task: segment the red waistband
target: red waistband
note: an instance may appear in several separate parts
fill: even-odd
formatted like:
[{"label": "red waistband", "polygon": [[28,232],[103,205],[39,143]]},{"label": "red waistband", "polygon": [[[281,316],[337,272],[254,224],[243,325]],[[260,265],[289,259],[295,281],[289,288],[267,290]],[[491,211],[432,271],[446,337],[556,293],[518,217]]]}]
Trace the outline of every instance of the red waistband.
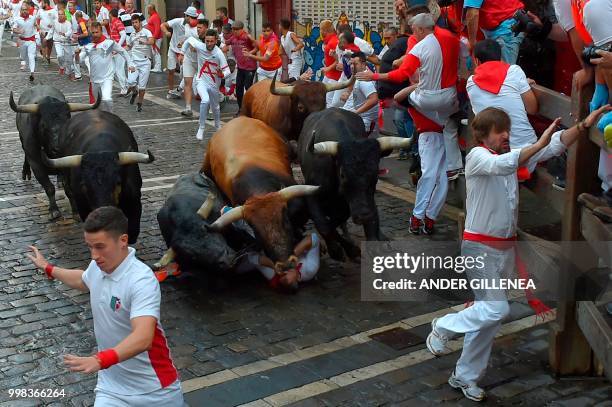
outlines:
[{"label": "red waistband", "polygon": [[483,244],[489,247],[499,250],[506,250],[514,247],[516,242],[517,238],[516,236],[505,238],[498,237],[464,231],[463,236],[463,240],[468,241],[478,242]]},{"label": "red waistband", "polygon": [[20,40],[25,41],[35,41],[35,36],[30,36],[32,37],[20,37],[19,36]]}]

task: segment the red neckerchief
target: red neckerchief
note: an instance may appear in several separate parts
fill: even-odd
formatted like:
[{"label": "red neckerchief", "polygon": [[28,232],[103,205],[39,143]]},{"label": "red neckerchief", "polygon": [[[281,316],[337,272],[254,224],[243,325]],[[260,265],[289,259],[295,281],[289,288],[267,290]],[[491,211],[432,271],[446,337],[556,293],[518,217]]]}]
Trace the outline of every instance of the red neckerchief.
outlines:
[{"label": "red neckerchief", "polygon": [[197,19],[191,18],[189,22],[189,26],[192,27],[192,28],[197,26]]},{"label": "red neckerchief", "polygon": [[50,6],[44,6],[43,10],[44,9],[46,11],[52,10],[52,7]]},{"label": "red neckerchief", "polygon": [[229,23],[229,17],[225,17],[222,22],[224,26],[225,25]]},{"label": "red neckerchief", "polygon": [[13,5],[14,4],[18,4],[21,0],[12,0]]},{"label": "red neckerchief", "polygon": [[355,53],[358,52],[362,51],[361,50],[358,46],[353,43],[354,44],[349,44],[343,48],[345,49],[343,50],[348,50]]},{"label": "red neckerchief", "polygon": [[93,44],[94,42],[95,47],[97,47],[97,45],[101,43],[107,39],[104,35],[101,35],[101,36],[97,41],[92,39]]},{"label": "red neckerchief", "polygon": [[476,67],[473,77],[473,80],[479,88],[494,94],[498,94],[507,76],[510,65],[501,61],[488,61]]},{"label": "red neckerchief", "polygon": [[110,12],[112,10],[112,6],[111,5],[107,5],[103,4],[102,6],[108,10]]}]

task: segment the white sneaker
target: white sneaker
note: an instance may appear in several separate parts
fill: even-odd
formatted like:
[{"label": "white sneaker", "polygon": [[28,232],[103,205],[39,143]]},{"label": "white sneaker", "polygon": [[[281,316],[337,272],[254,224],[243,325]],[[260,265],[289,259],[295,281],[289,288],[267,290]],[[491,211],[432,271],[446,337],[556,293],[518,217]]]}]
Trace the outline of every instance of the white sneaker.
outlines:
[{"label": "white sneaker", "polygon": [[193,117],[193,113],[191,109],[186,109],[182,111],[181,110],[181,115],[184,116],[189,117]]},{"label": "white sneaker", "polygon": [[196,139],[202,141],[205,132],[205,128],[200,128],[202,127],[198,128],[198,131],[196,135]]},{"label": "white sneaker", "polygon": [[449,349],[448,349],[446,345],[449,339],[445,336],[440,333],[436,328],[436,323],[439,318],[434,318],[431,323],[432,327],[432,332],[427,336],[426,341],[426,345],[428,349],[433,355],[438,356],[442,356],[453,352]]},{"label": "white sneaker", "polygon": [[448,384],[455,389],[459,389],[463,392],[464,396],[470,400],[478,402],[483,401],[486,397],[486,392],[475,384],[469,384],[462,381],[455,376],[454,370],[448,381]]}]

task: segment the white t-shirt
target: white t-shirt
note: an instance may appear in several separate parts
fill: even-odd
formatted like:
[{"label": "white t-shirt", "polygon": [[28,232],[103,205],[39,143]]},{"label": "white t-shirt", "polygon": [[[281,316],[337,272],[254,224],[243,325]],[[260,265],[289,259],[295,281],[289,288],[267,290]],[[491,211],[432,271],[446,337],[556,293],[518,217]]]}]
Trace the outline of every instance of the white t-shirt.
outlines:
[{"label": "white t-shirt", "polygon": [[36,27],[35,25],[36,21],[36,17],[30,16],[26,19],[20,16],[14,19],[13,28],[17,28],[24,31],[18,34],[18,38],[28,38],[36,35]]},{"label": "white t-shirt", "polygon": [[11,13],[11,17],[13,21],[14,20],[19,17],[20,17],[20,12],[23,1],[20,1],[17,3],[10,2],[8,6]]},{"label": "white t-shirt", "polygon": [[45,33],[49,32],[52,28],[55,21],[57,21],[58,17],[57,9],[53,8],[44,11],[41,7],[37,12],[37,16],[40,20],[41,31]]},{"label": "white t-shirt", "polygon": [[[103,6],[102,6],[99,11],[96,15],[96,21],[102,24],[104,20],[106,20],[110,23],[110,15],[108,9],[107,9]],[[102,26],[103,34],[108,37],[109,35],[106,26]]]},{"label": "white t-shirt", "polygon": [[290,52],[298,46],[291,37],[292,32],[288,31],[286,35],[281,35],[281,43],[285,53],[291,60],[297,60],[302,58],[302,51]]},{"label": "white t-shirt", "polygon": [[93,260],[89,265],[82,277],[83,282],[89,289],[96,341],[99,351],[115,347],[132,333],[131,320],[138,317],[151,316],[158,320],[151,349],[104,370],[98,372],[97,388],[124,395],[136,395],[152,392],[172,384],[178,376],[176,368],[173,364],[162,327],[159,321],[161,294],[159,284],[154,274],[148,266],[137,259],[133,248],[129,248],[129,254],[119,266],[110,274],[101,270]]},{"label": "white t-shirt", "polygon": [[561,26],[564,31],[568,32],[575,27],[575,25],[572,14],[571,4],[571,0],[553,0],[553,3],[556,17],[560,26]]},{"label": "white t-shirt", "polygon": [[419,81],[418,85],[419,89],[428,90],[441,90],[441,79],[443,64],[443,57],[440,44],[433,33],[428,35],[422,40],[417,43],[408,53],[417,57],[420,62],[419,75]]},{"label": "white t-shirt", "polygon": [[72,26],[69,21],[65,21],[61,24],[59,21],[55,21],[52,29],[48,31],[47,38],[52,37],[54,42],[67,44],[72,42],[70,38],[72,34]]},{"label": "white t-shirt", "polygon": [[474,113],[476,114],[488,107],[495,107],[503,110],[510,116],[511,124],[510,145],[512,149],[525,147],[536,142],[537,138],[534,130],[529,122],[523,101],[521,95],[531,89],[524,72],[518,65],[511,65],[500,91],[497,95],[481,89],[473,82],[473,76],[469,77],[467,83],[467,90],[472,106]]},{"label": "white t-shirt", "polygon": [[131,58],[126,50],[110,39],[107,39],[98,44],[90,43],[82,47],[82,52],[85,52],[90,61],[90,75],[92,83],[101,83],[113,79],[114,73],[113,52],[118,53],[126,59],[126,64],[128,67],[132,66]]},{"label": "white t-shirt", "polygon": [[584,24],[593,39],[594,45],[599,46],[605,45],[612,40],[612,1],[608,0],[590,0],[584,7],[583,14]]},{"label": "white t-shirt", "polygon": [[197,54],[197,68],[196,77],[198,81],[201,80],[206,82],[208,86],[218,88],[220,85],[222,78],[217,75],[220,71],[225,79],[231,75],[225,56],[219,47],[215,46],[212,51],[208,51],[205,44],[199,40],[191,37],[186,39],[185,43],[183,44],[182,51],[186,54],[189,50],[190,47],[195,47]]},{"label": "white t-shirt", "polygon": [[184,41],[185,37],[185,29],[184,18],[174,18],[174,19],[167,21],[168,26],[172,29],[172,35],[170,39],[169,46],[170,51],[177,53],[181,52],[178,44]]},{"label": "white t-shirt", "polygon": [[[360,107],[364,105],[369,96],[377,92],[375,82],[371,81],[365,81],[357,80],[353,86],[353,90],[344,107],[346,110],[350,110],[356,112]],[[377,120],[379,107],[376,103],[372,108],[360,114],[362,118],[370,123]]]},{"label": "white t-shirt", "polygon": [[147,28],[142,28],[139,32],[135,32],[127,38],[127,43],[131,48],[130,52],[131,56],[134,61],[141,61],[152,58],[152,46],[146,43],[148,39],[153,37],[151,32]]}]

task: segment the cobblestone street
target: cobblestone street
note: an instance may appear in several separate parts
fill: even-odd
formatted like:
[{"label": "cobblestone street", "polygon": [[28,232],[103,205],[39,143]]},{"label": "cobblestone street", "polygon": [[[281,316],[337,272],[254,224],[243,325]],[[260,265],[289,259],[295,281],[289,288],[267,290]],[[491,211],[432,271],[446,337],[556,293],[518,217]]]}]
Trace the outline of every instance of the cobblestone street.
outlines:
[{"label": "cobblestone street", "polygon": [[[162,282],[162,320],[174,361],[179,369],[186,400],[191,406],[273,406],[291,404],[298,406],[372,406],[387,405],[418,406],[439,404],[462,405],[473,404],[446,383],[461,350],[462,338],[452,342],[454,354],[436,359],[427,350],[424,343],[432,318],[461,308],[465,305],[441,300],[426,302],[361,302],[360,264],[336,262],[324,256],[317,280],[303,285],[298,293],[290,296],[273,292],[259,275],[230,277],[226,286],[211,291],[197,278],[188,277]],[[15,114],[7,104],[12,90],[16,97],[31,85],[26,74],[19,71],[17,52],[5,39],[0,60],[0,282],[0,406],[93,406],[96,377],[70,373],[62,363],[62,354],[90,355],[96,348],[88,295],[48,279],[25,258],[28,245],[34,244],[54,263],[67,268],[85,268],[90,260],[79,223],[72,220],[69,203],[60,190],[57,195],[64,220],[49,222],[47,197],[37,181],[21,181],[23,154],[15,124]],[[548,368],[548,336],[550,319],[537,321],[523,296],[518,295],[495,343],[490,367],[482,384],[489,394],[485,405],[540,406],[612,406],[612,385],[601,377],[555,378]],[[141,151],[151,150],[156,159],[152,165],[140,165],[143,181],[143,212],[140,235],[136,247],[138,257],[151,266],[167,249],[155,218],[177,176],[200,170],[206,143],[196,141],[197,120],[180,117],[183,101],[166,101],[165,74],[152,74],[141,114],[123,98],[114,95],[114,111],[132,128]],[[457,222],[442,217],[432,237],[413,236],[408,234],[409,202],[408,163],[385,157],[381,166],[390,168],[390,175],[381,179],[376,197],[383,231],[391,238],[423,245],[428,240],[457,241]],[[80,83],[58,76],[54,59],[49,67],[38,59],[35,83],[51,84],[62,90],[70,102],[88,102],[86,76]],[[9,389],[63,389],[64,398],[10,398]],[[231,120],[237,108],[233,102],[222,107],[222,120]],[[390,341],[372,335],[394,329],[400,340]],[[362,228],[349,223],[349,229],[356,240],[363,240]]]}]

